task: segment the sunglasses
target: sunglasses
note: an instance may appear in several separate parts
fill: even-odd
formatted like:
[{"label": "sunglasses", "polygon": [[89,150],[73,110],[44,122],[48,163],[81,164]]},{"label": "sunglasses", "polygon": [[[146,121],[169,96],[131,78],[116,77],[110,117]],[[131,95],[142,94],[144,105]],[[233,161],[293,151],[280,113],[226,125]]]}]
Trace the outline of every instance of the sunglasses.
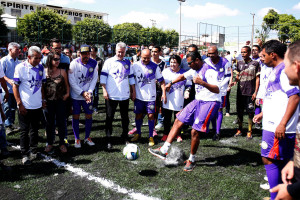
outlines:
[{"label": "sunglasses", "polygon": [[53,61],[60,61],[60,58],[53,58]]}]

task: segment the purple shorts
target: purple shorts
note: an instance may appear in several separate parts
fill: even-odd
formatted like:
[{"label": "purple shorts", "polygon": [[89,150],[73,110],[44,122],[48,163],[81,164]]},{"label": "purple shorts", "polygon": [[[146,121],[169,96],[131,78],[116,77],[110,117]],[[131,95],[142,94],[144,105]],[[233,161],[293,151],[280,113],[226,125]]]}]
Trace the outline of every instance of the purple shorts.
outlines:
[{"label": "purple shorts", "polygon": [[263,130],[261,148],[261,156],[264,157],[270,158],[276,160],[285,160],[290,159],[293,157],[295,142],[295,138],[296,134],[285,134],[285,138],[280,140],[276,138],[274,132]]},{"label": "purple shorts", "polygon": [[135,99],[134,104],[134,113],[138,114],[141,113],[148,114],[155,113],[155,101],[144,101],[137,99]]},{"label": "purple shorts", "polygon": [[182,122],[186,124],[191,125],[193,129],[194,129],[201,132],[208,132],[209,128],[210,121],[217,113],[220,106],[220,102],[206,101],[196,100],[191,101],[186,107],[177,114],[177,119]]},{"label": "purple shorts", "polygon": [[92,102],[87,104],[85,100],[78,100],[72,99],[72,105],[73,109],[72,113],[73,115],[77,115],[81,113],[81,106],[83,107],[85,114],[92,114],[93,112],[93,106]]}]

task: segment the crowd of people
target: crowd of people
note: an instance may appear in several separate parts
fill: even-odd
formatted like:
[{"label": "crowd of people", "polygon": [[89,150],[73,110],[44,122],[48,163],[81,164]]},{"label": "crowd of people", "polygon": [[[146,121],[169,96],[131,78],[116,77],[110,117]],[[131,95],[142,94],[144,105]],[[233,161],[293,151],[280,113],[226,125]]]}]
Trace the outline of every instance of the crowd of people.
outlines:
[{"label": "crowd of people", "polygon": [[[149,152],[162,159],[166,159],[173,140],[182,141],[181,133],[187,126],[191,126],[191,148],[189,157],[184,167],[184,171],[192,171],[196,165],[196,157],[201,135],[207,133],[212,122],[213,140],[220,140],[223,117],[223,108],[227,107],[225,116],[229,116],[229,95],[232,87],[237,87],[236,104],[238,129],[233,136],[238,137],[244,135],[242,126],[244,111],[248,114],[248,130],[245,137],[251,141],[253,123],[258,125],[262,122],[263,126],[261,148],[261,154],[271,190],[271,199],[290,198],[299,198],[300,164],[300,134],[297,126],[299,118],[300,42],[295,42],[288,47],[277,40],[271,40],[263,44],[253,45],[252,49],[245,45],[241,50],[241,60],[227,52],[224,56],[219,54],[217,46],[211,46],[200,55],[197,45],[189,45],[185,56],[173,53],[156,45],[150,45],[137,50],[137,54],[130,60],[125,59],[127,45],[122,42],[116,44],[115,55],[104,60],[97,55],[98,50],[96,46],[81,45],[75,57],[70,47],[63,48],[60,40],[53,38],[50,43],[50,48],[41,48],[37,45],[33,45],[27,49],[27,57],[22,63],[18,60],[20,49],[19,43],[11,42],[8,46],[8,55],[0,59],[0,81],[2,88],[3,100],[0,110],[1,116],[0,145],[2,158],[10,155],[7,146],[6,135],[14,131],[20,131],[20,143],[23,165],[30,165],[37,156],[38,134],[41,120],[44,121],[47,139],[45,153],[53,154],[56,129],[59,137],[59,149],[62,154],[68,153],[67,119],[72,115],[72,127],[75,138],[74,148],[82,148],[82,142],[89,146],[96,145],[90,136],[93,120],[93,113],[98,113],[99,91],[101,84],[106,110],[105,131],[107,139],[107,149],[113,149],[112,141],[114,117],[117,107],[120,106],[122,132],[120,136],[125,144],[129,142],[138,142],[142,136],[143,119],[147,114],[149,131]],[[130,99],[134,102],[135,128],[129,131],[129,107]],[[81,141],[79,125],[81,110],[85,113],[85,137]],[[161,139],[163,145],[158,148],[152,148],[155,144],[154,138],[160,128],[164,129]],[[15,111],[18,111],[19,125],[15,123]],[[110,46],[107,53],[113,53]],[[174,122],[172,126],[172,116],[174,116]]]}]

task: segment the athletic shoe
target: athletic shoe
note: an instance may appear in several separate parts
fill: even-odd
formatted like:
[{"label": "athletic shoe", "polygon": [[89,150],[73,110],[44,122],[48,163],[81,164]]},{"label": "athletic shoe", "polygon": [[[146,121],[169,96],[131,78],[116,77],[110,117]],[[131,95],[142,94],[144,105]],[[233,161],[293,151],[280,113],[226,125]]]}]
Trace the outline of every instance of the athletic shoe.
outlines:
[{"label": "athletic shoe", "polygon": [[26,156],[22,158],[22,164],[25,165],[31,165],[32,162],[31,161],[28,156]]},{"label": "athletic shoe", "polygon": [[155,129],[153,131],[153,137],[157,136],[158,135]]},{"label": "athletic shoe", "polygon": [[163,126],[163,124],[162,123],[158,123],[155,127],[156,130],[160,130]]},{"label": "athletic shoe", "polygon": [[134,122],[130,124],[135,127],[136,125],[136,123]]},{"label": "athletic shoe", "polygon": [[149,126],[148,121],[147,121],[141,125],[146,126],[148,126],[148,124]]},{"label": "athletic shoe", "polygon": [[135,133],[132,139],[131,138],[131,142],[135,142],[139,141],[139,140],[141,136],[142,135],[140,135],[136,133]]},{"label": "athletic shoe", "polygon": [[252,138],[252,132],[250,131],[248,132],[247,133],[246,139],[248,140],[251,140]]},{"label": "athletic shoe", "polygon": [[212,140],[215,141],[221,140],[220,139],[220,134],[215,133],[213,136]]},{"label": "athletic shoe", "polygon": [[34,160],[38,158],[39,156],[39,154],[37,153],[30,152],[29,158],[31,159],[29,160]]},{"label": "athletic shoe", "polygon": [[259,123],[255,123],[254,126],[255,129],[261,129],[261,124]]},{"label": "athletic shoe", "polygon": [[89,145],[90,146],[94,146],[95,144],[91,139],[90,137],[86,139],[85,138],[84,143]]},{"label": "athletic shoe", "polygon": [[183,140],[181,136],[177,136],[177,142],[182,142]]},{"label": "athletic shoe", "polygon": [[266,184],[260,184],[260,188],[264,189],[265,190],[269,190],[270,188],[270,187],[269,183],[264,183]]},{"label": "athletic shoe", "polygon": [[137,132],[137,130],[138,129],[134,128],[132,130],[128,132],[128,135],[131,135]]},{"label": "athletic shoe", "polygon": [[238,137],[242,135],[242,132],[239,130],[237,130],[236,135],[235,133],[234,137]]},{"label": "athletic shoe", "polygon": [[163,154],[160,150],[161,147],[160,147],[156,149],[155,149],[148,148],[148,150],[152,155],[156,156],[161,159],[166,160],[167,154],[169,153]]},{"label": "athletic shoe", "polygon": [[184,162],[186,163],[186,164],[184,168],[184,171],[191,171],[195,168],[196,164],[195,162],[190,162],[192,161],[188,160]]},{"label": "athletic shoe", "polygon": [[161,140],[161,141],[165,142],[167,139],[168,135],[166,135],[164,134]]},{"label": "athletic shoe", "polygon": [[77,148],[81,148],[81,143],[80,139],[75,139],[75,142],[74,147]]},{"label": "athletic shoe", "polygon": [[268,181],[268,177],[266,176],[264,176],[264,180],[267,181]]},{"label": "athletic shoe", "polygon": [[228,113],[226,113],[225,116],[228,117],[231,115]]},{"label": "athletic shoe", "polygon": [[149,146],[151,147],[155,145],[155,143],[153,137],[149,137]]}]

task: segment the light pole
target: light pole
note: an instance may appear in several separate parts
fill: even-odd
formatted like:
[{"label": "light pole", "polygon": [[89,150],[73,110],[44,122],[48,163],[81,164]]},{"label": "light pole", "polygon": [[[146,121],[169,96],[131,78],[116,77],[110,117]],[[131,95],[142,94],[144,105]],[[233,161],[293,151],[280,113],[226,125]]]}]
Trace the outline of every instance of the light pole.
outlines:
[{"label": "light pole", "polygon": [[179,39],[179,48],[178,48],[180,52],[181,48],[181,3],[186,1],[184,0],[178,0],[180,4],[180,26]]},{"label": "light pole", "polygon": [[252,52],[253,44],[254,30],[254,20],[255,14],[254,13],[250,13],[253,17],[252,31],[251,42],[251,50]]}]

